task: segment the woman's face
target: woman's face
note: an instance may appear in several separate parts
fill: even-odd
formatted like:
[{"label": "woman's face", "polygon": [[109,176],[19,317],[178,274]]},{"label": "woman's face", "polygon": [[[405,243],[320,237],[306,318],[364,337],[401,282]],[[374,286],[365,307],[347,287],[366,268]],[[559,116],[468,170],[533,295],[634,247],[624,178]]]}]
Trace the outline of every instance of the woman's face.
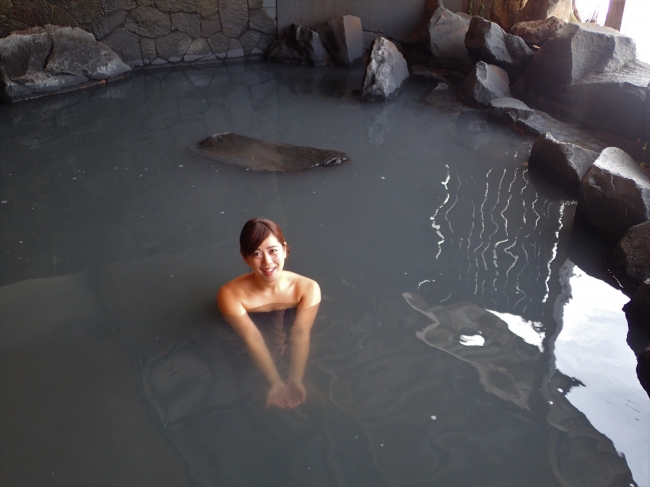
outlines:
[{"label": "woman's face", "polygon": [[244,258],[245,262],[249,265],[254,273],[263,279],[268,282],[274,282],[278,279],[279,275],[283,268],[286,257],[286,247],[271,233],[260,245],[256,251],[250,256]]}]

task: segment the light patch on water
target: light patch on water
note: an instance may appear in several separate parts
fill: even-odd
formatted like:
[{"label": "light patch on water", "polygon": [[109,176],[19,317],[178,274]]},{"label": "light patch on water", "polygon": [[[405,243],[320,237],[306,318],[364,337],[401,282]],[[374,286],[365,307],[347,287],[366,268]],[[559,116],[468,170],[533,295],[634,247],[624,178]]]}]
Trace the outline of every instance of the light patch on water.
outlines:
[{"label": "light patch on water", "polygon": [[526,320],[520,316],[507,313],[500,313],[496,311],[487,309],[487,310],[505,322],[511,332],[520,337],[527,343],[537,347],[543,353],[543,341],[545,337],[545,333],[542,331],[538,331],[541,327],[541,323]]},{"label": "light patch on water", "polygon": [[485,338],[480,335],[461,335],[459,341],[460,344],[466,346],[483,346],[485,343]]},{"label": "light patch on water", "polygon": [[641,387],[635,374],[636,360],[633,351],[625,344],[628,327],[624,313],[618,310],[629,300],[624,294],[601,281],[587,275],[576,266],[570,281],[572,299],[564,306],[563,327],[555,344],[556,366],[565,375],[579,379],[585,386],[573,388],[567,394],[568,400],[578,409],[585,414],[595,428],[612,440],[617,451],[624,455],[634,478],[640,487],[650,487],[650,435],[650,402],[645,391]]}]

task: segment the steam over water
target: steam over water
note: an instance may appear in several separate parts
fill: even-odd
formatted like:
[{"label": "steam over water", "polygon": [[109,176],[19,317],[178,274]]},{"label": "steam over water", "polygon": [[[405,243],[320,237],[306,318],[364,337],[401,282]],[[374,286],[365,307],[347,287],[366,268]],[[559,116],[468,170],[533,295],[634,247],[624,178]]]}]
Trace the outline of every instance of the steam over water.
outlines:
[{"label": "steam over water", "polygon": [[[589,248],[574,256],[569,245],[575,204],[527,169],[531,140],[487,122],[485,114],[442,98],[434,107],[422,101],[433,87],[413,79],[397,100],[386,104],[361,104],[353,91],[360,87],[363,72],[257,64],[149,73],[96,89],[1,108],[0,225],[1,438],[0,481],[3,485],[408,486],[568,486],[649,485],[649,400],[635,378],[635,356],[625,343],[624,296],[574,264],[578,258],[589,262]],[[219,316],[213,297],[221,285],[247,270],[239,256],[237,237],[244,222],[255,215],[280,223],[292,249],[286,268],[318,280],[324,293],[306,373],[307,403],[292,411],[264,410],[265,384],[238,338]],[[273,142],[305,145],[347,152],[350,163],[295,173],[255,172],[203,158],[189,148],[211,134],[228,131]],[[274,348],[282,372],[292,311],[254,317]]]}]

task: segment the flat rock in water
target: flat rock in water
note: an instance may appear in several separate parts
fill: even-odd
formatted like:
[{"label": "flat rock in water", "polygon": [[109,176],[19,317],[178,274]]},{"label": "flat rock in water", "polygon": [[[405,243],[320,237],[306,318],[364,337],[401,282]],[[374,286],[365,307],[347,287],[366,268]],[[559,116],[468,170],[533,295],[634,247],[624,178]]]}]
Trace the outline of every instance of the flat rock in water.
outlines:
[{"label": "flat rock in water", "polygon": [[297,171],[304,170],[319,166],[332,166],[339,165],[349,160],[347,154],[338,151],[321,149],[305,146],[272,143],[232,133],[227,132],[212,135],[198,144],[193,150],[203,155],[222,162],[239,166],[256,171]]},{"label": "flat rock in water", "polygon": [[500,98],[497,98],[490,101],[490,117],[496,119],[500,119],[504,117],[510,117],[511,120],[515,121],[519,119],[529,119],[535,112],[535,110],[529,107],[522,101],[515,98],[507,97]]}]

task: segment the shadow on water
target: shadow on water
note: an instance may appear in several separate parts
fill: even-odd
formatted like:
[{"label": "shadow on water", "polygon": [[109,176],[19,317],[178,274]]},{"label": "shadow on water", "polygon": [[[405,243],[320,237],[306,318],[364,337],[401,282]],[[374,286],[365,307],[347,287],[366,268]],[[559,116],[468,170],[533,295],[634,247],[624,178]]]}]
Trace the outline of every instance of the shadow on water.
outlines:
[{"label": "shadow on water", "polygon": [[[363,71],[241,64],[212,69],[144,73],[104,88],[2,108],[2,131],[0,269],[2,483],[50,485],[297,485],[412,486],[427,485],[570,486],[649,485],[639,457],[649,450],[647,439],[624,444],[605,435],[573,401],[577,390],[591,391],[585,368],[564,373],[566,329],[575,330],[574,322],[564,324],[575,278],[570,231],[576,204],[529,173],[526,163],[531,142],[486,121],[485,114],[445,101],[442,110],[424,100],[432,87],[414,80],[397,101],[361,106],[356,95]],[[286,267],[320,282],[324,299],[314,328],[307,376],[308,402],[291,411],[264,410],[264,380],[252,365],[240,340],[220,318],[213,302],[218,287],[247,270],[239,258],[237,236],[245,220],[263,215],[280,223],[293,249]],[[227,131],[271,141],[339,150],[351,155],[351,164],[296,173],[256,173],[200,157],[188,149],[211,134]],[[260,326],[282,350],[292,315],[257,316]],[[637,416],[621,407],[615,411],[622,430],[638,425]],[[601,370],[603,383],[620,371],[618,354]],[[640,410],[632,384],[616,392]]]}]

